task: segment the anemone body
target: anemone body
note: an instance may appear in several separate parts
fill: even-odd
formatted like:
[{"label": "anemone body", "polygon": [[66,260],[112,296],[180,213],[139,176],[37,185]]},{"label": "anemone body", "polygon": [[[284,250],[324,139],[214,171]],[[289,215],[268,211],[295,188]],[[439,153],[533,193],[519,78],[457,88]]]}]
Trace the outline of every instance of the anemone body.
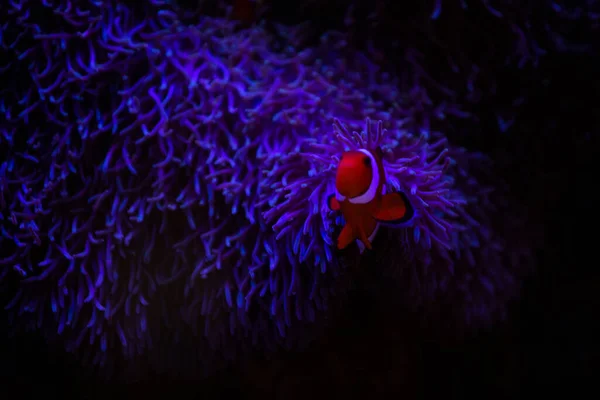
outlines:
[{"label": "anemone body", "polygon": [[169,369],[178,363],[173,347],[192,344],[195,354],[185,354],[190,365],[214,366],[213,355],[232,359],[240,348],[270,348],[301,345],[310,338],[309,333],[347,289],[340,277],[349,265],[339,257],[332,240],[343,221],[328,211],[326,199],[331,192],[338,154],[349,149],[380,144],[386,152],[386,173],[389,189],[405,191],[419,213],[412,227],[390,232],[388,243],[400,243],[396,249],[380,248],[385,268],[422,278],[421,285],[407,279],[401,297],[418,307],[457,302],[462,306],[456,320],[468,326],[502,316],[507,299],[514,297],[523,265],[517,251],[504,243],[491,219],[500,198],[476,179],[476,168],[489,172],[479,156],[450,145],[443,134],[424,128],[422,114],[442,120],[460,111],[458,104],[433,104],[416,80],[408,92],[399,92],[400,79],[411,82],[411,76],[396,78],[379,70],[366,56],[348,47],[342,34],[326,34],[314,48],[297,48],[301,30],[281,27],[278,42],[260,27],[240,30],[229,20],[184,15],[167,2],[153,1],[134,9],[117,4],[63,1],[41,7],[57,16],[51,22],[43,20],[28,1],[2,9],[12,16],[2,34],[2,75],[20,72],[0,94],[0,281],[10,298],[5,306],[16,326],[42,330],[94,364],[101,365],[119,358],[149,357],[155,365]]}]

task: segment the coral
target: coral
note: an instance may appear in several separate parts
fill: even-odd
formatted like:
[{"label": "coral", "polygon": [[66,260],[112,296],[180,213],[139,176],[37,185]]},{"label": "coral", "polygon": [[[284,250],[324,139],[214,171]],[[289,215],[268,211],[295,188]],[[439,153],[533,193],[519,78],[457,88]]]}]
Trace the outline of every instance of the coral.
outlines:
[{"label": "coral", "polygon": [[[316,48],[296,49],[300,32],[294,28],[279,28],[287,46],[274,52],[272,37],[261,27],[239,30],[230,20],[186,15],[168,2],[151,1],[132,9],[108,2],[14,2],[0,12],[11,15],[2,28],[1,60],[12,60],[0,70],[4,78],[16,72],[16,77],[0,94],[0,281],[15,294],[6,308],[15,321],[63,338],[69,350],[83,352],[93,364],[103,364],[121,356],[131,359],[148,353],[155,366],[170,369],[178,356],[171,348],[191,342],[198,353],[188,355],[191,366],[199,360],[209,368],[216,350],[229,359],[248,344],[258,349],[300,345],[310,338],[309,332],[345,294],[343,271],[351,264],[334,251],[331,239],[341,223],[327,209],[325,199],[330,194],[337,153],[368,142],[382,145],[388,154],[386,164],[391,189],[405,189],[420,215],[411,229],[389,232],[393,241],[403,237],[404,251],[383,253],[386,266],[397,270],[409,265],[431,283],[427,288],[412,286],[414,304],[427,304],[434,288],[449,300],[470,294],[473,309],[480,304],[480,289],[514,294],[514,274],[520,263],[508,266],[502,258],[495,232],[487,219],[495,203],[467,170],[476,157],[448,144],[441,134],[428,129],[423,118],[438,120],[463,113],[456,104],[431,104],[423,87],[416,84],[405,94],[398,90],[400,79],[381,71],[365,55],[346,45],[344,34],[325,34]],[[483,301],[501,311],[506,297],[487,295]],[[366,119],[380,121],[374,128]],[[513,254],[509,247],[502,252],[509,257]]]}]

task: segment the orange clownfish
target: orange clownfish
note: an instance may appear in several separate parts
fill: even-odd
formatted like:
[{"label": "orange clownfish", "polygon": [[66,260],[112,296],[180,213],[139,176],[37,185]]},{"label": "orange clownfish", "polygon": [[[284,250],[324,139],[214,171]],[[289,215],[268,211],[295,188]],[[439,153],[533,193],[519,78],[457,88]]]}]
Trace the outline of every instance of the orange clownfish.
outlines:
[{"label": "orange clownfish", "polygon": [[365,248],[372,249],[372,242],[378,230],[380,223],[389,224],[403,224],[409,221],[414,215],[414,211],[405,194],[401,192],[385,194],[385,171],[383,166],[381,149],[379,147],[375,152],[365,149],[346,152],[342,154],[337,170],[335,184],[336,192],[328,197],[328,207],[334,211],[341,210],[345,220],[345,224],[337,240],[338,249],[345,249],[352,241],[356,240],[362,254]]}]

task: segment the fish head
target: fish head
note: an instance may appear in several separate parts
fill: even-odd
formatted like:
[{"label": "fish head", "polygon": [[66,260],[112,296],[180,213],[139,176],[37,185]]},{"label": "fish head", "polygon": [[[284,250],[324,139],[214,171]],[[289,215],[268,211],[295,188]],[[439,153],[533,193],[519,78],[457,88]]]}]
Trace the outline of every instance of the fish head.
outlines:
[{"label": "fish head", "polygon": [[375,197],[380,185],[380,169],[378,164],[378,160],[369,150],[363,149],[343,153],[338,166],[336,174],[336,197],[339,201],[343,201],[347,199],[350,203],[359,204],[364,204],[372,201]]}]

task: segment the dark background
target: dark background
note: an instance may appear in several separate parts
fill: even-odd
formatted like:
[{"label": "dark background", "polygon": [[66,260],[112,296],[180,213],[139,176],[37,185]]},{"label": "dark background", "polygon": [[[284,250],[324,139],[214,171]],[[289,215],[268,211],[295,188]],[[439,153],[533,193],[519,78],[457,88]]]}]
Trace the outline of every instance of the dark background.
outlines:
[{"label": "dark background", "polygon": [[[2,397],[26,399],[41,395],[66,399],[105,398],[178,398],[272,398],[291,399],[322,395],[343,398],[515,398],[553,393],[554,389],[582,390],[597,376],[599,356],[597,341],[600,336],[596,321],[600,308],[600,275],[597,256],[596,193],[597,178],[593,161],[599,150],[600,105],[599,56],[595,51],[550,54],[543,59],[534,74],[525,70],[506,71],[496,77],[503,86],[527,88],[530,98],[510,131],[501,134],[488,109],[494,104],[479,104],[480,127],[485,134],[455,138],[463,145],[497,155],[512,155],[504,170],[512,189],[522,194],[524,202],[537,212],[536,220],[544,225],[545,241],[538,253],[538,270],[524,285],[522,298],[512,305],[508,321],[459,344],[434,342],[420,331],[416,316],[398,309],[392,300],[393,294],[374,290],[382,279],[374,273],[363,275],[355,285],[349,306],[311,351],[300,354],[281,353],[268,360],[247,360],[203,381],[178,381],[158,375],[126,385],[100,387],[91,374],[81,370],[75,361],[62,353],[58,345],[49,344],[34,334],[0,341]],[[266,19],[289,23],[311,19],[315,36],[329,28],[344,29],[337,1],[324,2],[296,9],[277,1]],[[389,19],[407,21],[406,10],[388,9]],[[389,26],[378,37],[383,46],[395,33]],[[360,47],[361,24],[358,20],[355,26]],[[15,388],[14,396],[9,393],[8,387]],[[404,317],[390,319],[392,313]]]}]

